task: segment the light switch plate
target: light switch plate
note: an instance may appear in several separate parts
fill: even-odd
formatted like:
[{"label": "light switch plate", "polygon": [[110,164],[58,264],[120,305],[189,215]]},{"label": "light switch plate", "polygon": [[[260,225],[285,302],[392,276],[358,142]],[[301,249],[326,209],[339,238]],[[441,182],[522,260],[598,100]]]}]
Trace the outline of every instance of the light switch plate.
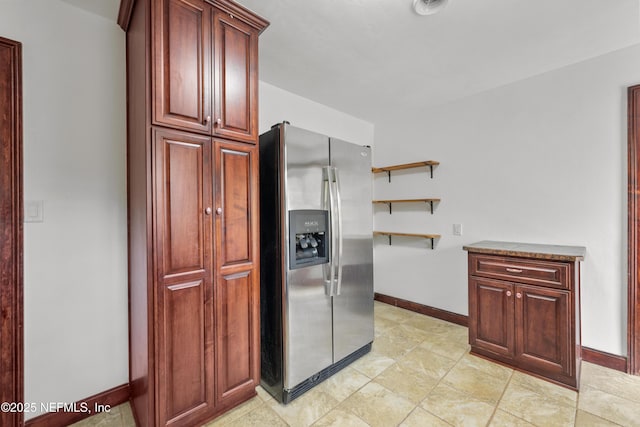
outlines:
[{"label": "light switch plate", "polygon": [[460,236],[462,236],[462,224],[453,224],[453,235]]},{"label": "light switch plate", "polygon": [[24,223],[43,222],[44,220],[44,203],[42,200],[36,201],[28,200],[30,201],[25,201],[24,216]]}]

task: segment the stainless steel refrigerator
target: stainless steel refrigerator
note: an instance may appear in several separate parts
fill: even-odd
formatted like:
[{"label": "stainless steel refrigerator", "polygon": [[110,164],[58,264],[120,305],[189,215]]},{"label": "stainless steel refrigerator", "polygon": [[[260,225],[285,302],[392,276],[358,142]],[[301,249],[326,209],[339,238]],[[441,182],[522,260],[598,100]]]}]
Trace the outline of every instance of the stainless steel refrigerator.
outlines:
[{"label": "stainless steel refrigerator", "polygon": [[261,385],[280,401],[286,404],[369,351],[374,337],[373,308],[373,280],[371,151],[369,146],[361,146],[291,126],[286,122],[274,126],[260,137],[261,265]]}]

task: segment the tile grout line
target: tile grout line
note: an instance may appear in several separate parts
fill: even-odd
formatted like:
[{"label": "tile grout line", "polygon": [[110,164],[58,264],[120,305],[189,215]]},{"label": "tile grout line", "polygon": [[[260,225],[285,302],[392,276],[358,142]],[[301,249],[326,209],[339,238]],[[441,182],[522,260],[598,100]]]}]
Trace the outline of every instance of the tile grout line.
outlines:
[{"label": "tile grout line", "polygon": [[[390,320],[383,315],[379,316],[388,328],[379,328],[380,335],[376,334],[374,340],[385,337],[389,337],[407,328],[423,330],[419,325],[420,322],[414,322],[413,314],[419,317],[431,317],[418,313],[413,313],[409,316],[404,315],[405,309],[389,305],[389,311],[385,308],[383,313],[395,318]],[[424,388],[427,392],[426,396],[417,403],[407,398],[413,406],[408,413],[399,424],[406,422],[419,408],[450,427],[451,423],[436,415],[427,409],[421,406],[438,386],[442,385],[451,386],[456,390],[469,396],[475,397],[472,392],[457,389],[455,385],[443,381],[461,362],[469,353],[468,343],[466,343],[467,349],[459,357],[448,359],[455,362],[441,377],[437,378],[433,386]],[[387,367],[372,377],[354,367],[354,371],[366,377],[366,382],[350,393],[318,418],[309,424],[312,427],[318,424],[320,420],[335,411],[340,410],[354,416],[365,424],[371,426],[368,422],[347,408],[342,406],[351,397],[369,384],[375,383],[392,393],[398,395],[398,393],[375,381],[390,367]],[[533,425],[539,425],[513,413],[507,408],[500,408],[501,403],[504,399],[507,390],[511,384],[518,385],[518,380],[516,376],[516,371],[512,369],[501,395],[493,406],[493,411],[485,425],[489,426],[495,419],[498,409],[518,419]],[[289,427],[300,427],[294,421],[292,425],[276,411],[271,404],[273,400],[269,395],[267,400],[263,400],[259,396],[260,404],[244,414],[228,422],[232,425],[250,414],[254,414],[263,407],[278,419]],[[578,425],[578,413],[582,412],[583,416],[593,417],[616,426],[621,427],[621,425],[603,416],[595,414],[587,409],[580,409],[580,403],[585,396],[578,392],[575,402],[574,413],[574,425]],[[620,392],[610,392],[600,384],[583,384],[583,390],[592,390],[624,400],[628,404],[633,405],[635,401],[628,399],[625,394],[620,396]],[[396,358],[377,353],[381,356],[393,360],[393,365],[397,365],[399,360],[405,359],[406,355],[418,348],[422,348],[426,351],[447,358],[449,357],[439,354],[426,347],[421,347],[424,343],[428,342],[429,338],[421,339],[419,343],[405,351],[407,352]],[[119,410],[118,422],[125,427],[125,411]],[[454,331],[443,336],[447,338],[459,335]],[[530,390],[540,395],[541,393],[537,388]],[[560,405],[568,406],[563,400]],[[220,426],[229,424],[225,422]],[[446,324],[451,322],[442,321]],[[546,399],[546,395],[541,394]],[[453,341],[457,342],[457,338]],[[419,335],[414,337],[419,338]]]},{"label": "tile grout line", "polygon": [[[416,408],[420,407],[421,408],[431,415],[439,419],[449,425],[453,425],[452,424],[425,408],[420,405],[428,398],[428,397],[431,392],[437,388],[444,379],[449,372],[463,359],[467,352],[460,355],[454,364],[447,371],[444,375],[442,375],[431,389],[425,398],[422,399],[416,406]],[[429,351],[431,350],[426,350]]]},{"label": "tile grout line", "polygon": [[[424,410],[431,415],[448,425],[452,425],[445,420],[422,407],[421,408],[421,403],[428,397],[428,393],[426,397],[414,404],[414,406],[398,425],[400,425],[410,417],[412,413],[418,409]],[[430,390],[429,393],[435,389],[449,372],[455,367],[460,360],[464,357],[465,353],[462,353],[455,361],[451,368],[449,368],[445,374],[441,377],[438,380],[435,384]],[[400,359],[404,358],[407,354],[416,349],[422,344],[428,340],[426,338],[421,341],[400,357]],[[391,330],[402,325],[405,325],[407,321],[402,322],[394,322],[399,323],[388,330]],[[394,364],[398,365],[398,359],[390,358],[394,360]],[[380,374],[379,373],[376,377],[372,378],[369,382],[373,382]],[[380,384],[378,384],[385,388],[387,388]],[[412,325],[406,325],[412,327]],[[391,392],[396,393],[391,390]],[[428,351],[432,352],[429,349]],[[418,329],[420,328],[415,328]],[[436,354],[438,353],[433,353]],[[389,356],[384,356],[387,357]]]},{"label": "tile grout line", "polygon": [[266,404],[266,402],[263,402],[270,411],[274,413],[277,417],[283,421],[286,426],[291,427],[291,425],[276,411],[271,408],[271,406]]},{"label": "tile grout line", "polygon": [[[355,368],[352,368],[361,374],[368,378],[368,381],[361,386],[346,397],[345,399],[338,403],[338,404],[335,408],[331,409],[334,410],[344,403],[345,402],[352,396],[363,388],[374,380],[366,375]],[[354,413],[353,411],[346,409],[347,412],[355,416],[366,424],[369,425],[369,424],[366,420],[362,419],[359,415]]]},{"label": "tile grout line", "polygon": [[[582,384],[580,388],[589,388],[605,394],[619,398],[633,404],[635,402],[612,393],[610,393],[599,388],[591,385],[586,385]],[[617,422],[598,414],[593,413],[586,409],[582,411],[588,414],[601,420],[603,420],[616,426],[625,427]],[[580,410],[579,407],[580,392],[578,392],[578,397],[576,403],[576,420],[577,418],[577,411]]]},{"label": "tile grout line", "polygon": [[[574,426],[576,425],[578,417],[578,414],[580,402],[580,396],[581,398],[580,392],[581,391],[577,390],[576,403],[576,405],[574,417]],[[580,382],[581,381],[581,377],[577,380]]]},{"label": "tile grout line", "polygon": [[[438,386],[451,371],[464,357],[468,351],[465,351],[459,356],[455,359],[449,359],[451,360],[455,360],[455,363],[449,368],[445,374],[441,376],[425,397],[418,403],[414,409],[419,408],[424,410],[431,415],[435,417],[448,425],[452,425],[451,423],[421,406],[422,403],[427,399],[429,394],[438,387]],[[435,354],[440,356],[439,354],[434,352],[429,349],[425,349],[428,351]],[[427,341],[425,338],[419,345]],[[443,356],[441,356],[447,358],[449,357]]]},{"label": "tile grout line", "polygon": [[507,382],[501,394],[494,407],[494,411],[492,413],[486,425],[489,426],[493,420],[501,402],[513,378],[515,371],[516,370],[511,370],[511,373]]}]

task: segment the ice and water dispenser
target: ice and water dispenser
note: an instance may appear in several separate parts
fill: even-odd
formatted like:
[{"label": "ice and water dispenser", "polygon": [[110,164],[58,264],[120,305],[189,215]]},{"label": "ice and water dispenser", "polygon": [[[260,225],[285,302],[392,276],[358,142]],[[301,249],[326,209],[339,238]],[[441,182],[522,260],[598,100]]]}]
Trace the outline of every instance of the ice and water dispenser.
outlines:
[{"label": "ice and water dispenser", "polygon": [[308,266],[327,263],[329,259],[329,243],[328,212],[323,210],[293,210],[289,212],[289,241],[290,269],[295,269]]}]

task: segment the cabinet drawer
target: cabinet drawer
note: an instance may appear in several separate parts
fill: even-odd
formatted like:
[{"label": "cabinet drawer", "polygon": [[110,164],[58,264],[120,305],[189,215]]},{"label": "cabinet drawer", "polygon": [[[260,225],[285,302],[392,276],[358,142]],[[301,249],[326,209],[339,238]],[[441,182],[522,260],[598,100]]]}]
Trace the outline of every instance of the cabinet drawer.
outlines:
[{"label": "cabinet drawer", "polygon": [[515,258],[509,257],[469,254],[469,274],[483,277],[494,278],[522,283],[568,289],[570,288],[570,277],[571,271],[570,264],[566,263]]}]

